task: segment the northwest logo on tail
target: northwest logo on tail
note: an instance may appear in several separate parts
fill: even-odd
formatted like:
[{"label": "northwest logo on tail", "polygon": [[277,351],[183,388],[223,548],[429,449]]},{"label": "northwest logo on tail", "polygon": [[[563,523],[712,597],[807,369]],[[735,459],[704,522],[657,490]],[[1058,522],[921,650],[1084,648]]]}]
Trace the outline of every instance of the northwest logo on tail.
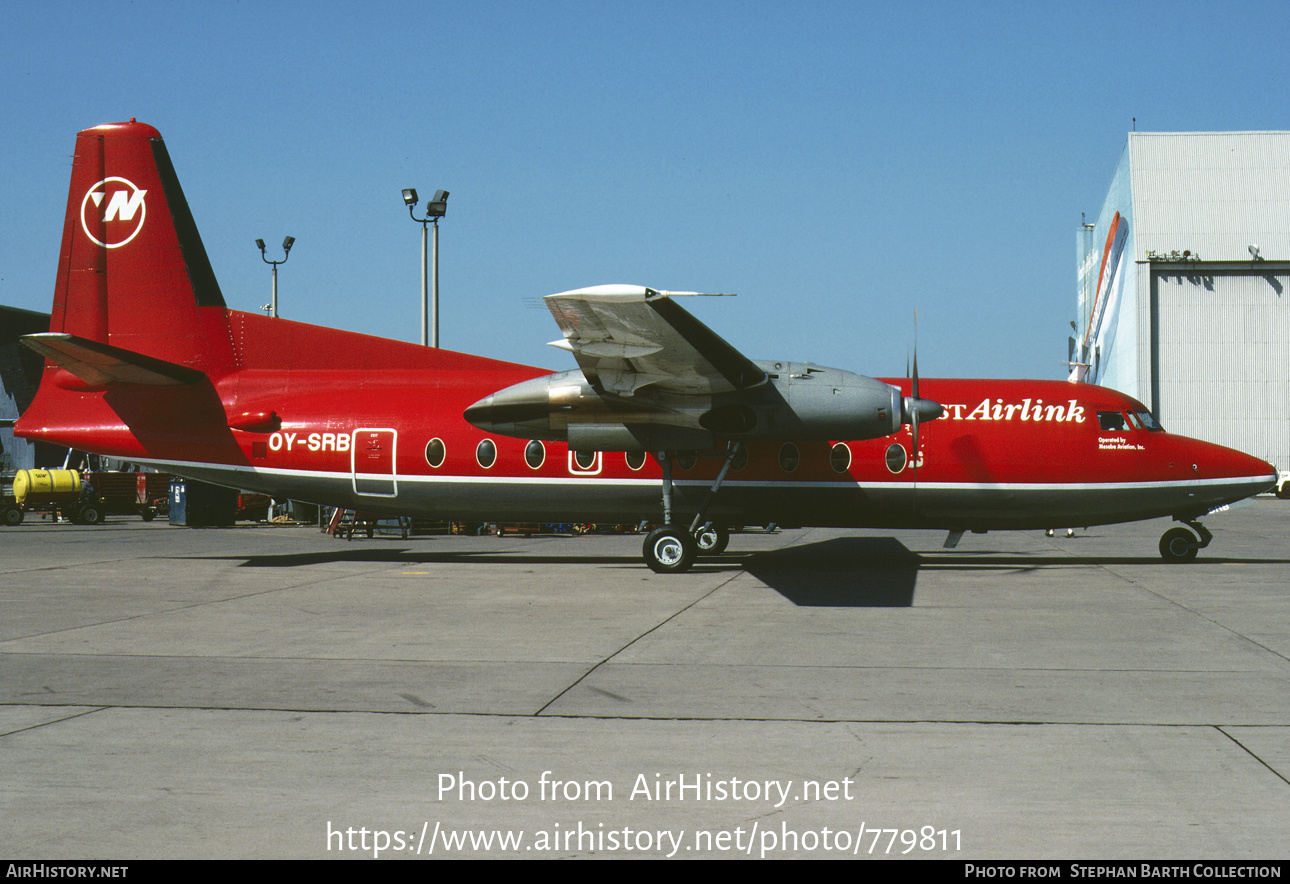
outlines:
[{"label": "northwest logo on tail", "polygon": [[[118,248],[130,242],[141,231],[146,215],[145,190],[140,189],[128,179],[117,177],[108,177],[93,185],[86,193],[81,204],[81,225],[88,238],[98,245],[108,248]],[[96,235],[92,229],[102,230],[102,234]]]}]

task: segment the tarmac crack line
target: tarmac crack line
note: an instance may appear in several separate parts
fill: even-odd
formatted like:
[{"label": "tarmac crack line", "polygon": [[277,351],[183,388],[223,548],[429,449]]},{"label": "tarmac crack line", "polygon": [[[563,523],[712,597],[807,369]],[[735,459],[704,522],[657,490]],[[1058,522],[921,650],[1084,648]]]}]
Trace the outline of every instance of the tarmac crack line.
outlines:
[{"label": "tarmac crack line", "polygon": [[619,648],[596,663],[580,676],[555,695],[532,714],[539,717],[552,705],[588,678],[593,673],[632,646],[708,598],[746,572],[741,570],[732,574],[725,580],[720,582],[707,592],[697,597],[648,629],[638,635]]},{"label": "tarmac crack line", "polygon": [[1128,578],[1123,578],[1136,587],[1175,607],[1228,633],[1249,644],[1289,663],[1290,658],[1277,650],[1264,644],[1211,616],[1206,614],[1154,589],[1147,587]]},{"label": "tarmac crack line", "polygon": [[1290,780],[1284,775],[1277,770],[1234,736],[1226,731],[1222,726],[1215,726],[1216,730],[1225,736],[1262,765],[1270,772],[1284,783],[1290,786]]},{"label": "tarmac crack line", "polygon": [[0,733],[0,737],[12,736],[13,735],[71,721],[75,719],[114,708],[113,706],[96,706],[96,707],[71,715],[31,725]]},{"label": "tarmac crack line", "polygon": [[120,617],[73,625],[41,633],[34,633],[9,637],[0,641],[0,653],[4,653],[3,646],[9,642],[54,636],[79,630],[124,623],[156,616],[161,616],[213,605],[234,603],[279,592],[320,586],[327,583],[343,579],[354,575],[339,575],[313,580],[308,580],[297,583],[213,599],[209,599],[181,604],[174,607],[160,608]]}]

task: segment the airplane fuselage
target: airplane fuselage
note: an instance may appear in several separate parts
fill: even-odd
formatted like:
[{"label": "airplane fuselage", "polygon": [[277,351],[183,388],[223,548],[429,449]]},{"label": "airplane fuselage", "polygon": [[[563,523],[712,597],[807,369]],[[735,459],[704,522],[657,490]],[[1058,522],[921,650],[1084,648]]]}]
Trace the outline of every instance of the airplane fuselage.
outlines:
[{"label": "airplane fuselage", "polygon": [[[656,458],[611,451],[578,454],[562,442],[512,438],[483,431],[461,417],[470,405],[492,392],[548,373],[541,369],[211,307],[228,315],[233,348],[231,369],[204,390],[187,387],[136,387],[129,390],[66,389],[58,413],[40,414],[39,403],[22,421],[28,435],[156,466],[178,474],[270,494],[366,510],[441,519],[504,521],[659,521],[661,470]],[[746,442],[747,462],[735,462],[708,516],[728,524],[923,527],[976,530],[1090,525],[1166,516],[1192,518],[1267,487],[1272,467],[1238,452],[1144,426],[1150,419],[1141,403],[1108,388],[1060,381],[924,379],[921,393],[943,404],[945,416],[920,426],[919,452],[914,452],[910,426],[882,438],[854,441]],[[698,509],[722,463],[716,451],[679,453],[673,475],[679,513]],[[885,380],[909,396],[909,379]],[[58,384],[60,368],[49,366],[50,382]]]}]

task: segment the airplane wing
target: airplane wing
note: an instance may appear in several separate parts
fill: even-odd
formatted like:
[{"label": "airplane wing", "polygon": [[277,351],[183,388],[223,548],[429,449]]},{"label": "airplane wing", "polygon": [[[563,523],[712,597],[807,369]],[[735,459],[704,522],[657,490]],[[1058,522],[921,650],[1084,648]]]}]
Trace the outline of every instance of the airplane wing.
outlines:
[{"label": "airplane wing", "polygon": [[587,379],[601,393],[628,398],[660,392],[687,395],[709,395],[751,388],[767,381],[766,373],[671,298],[672,293],[637,286],[607,285],[554,294],[544,298],[565,337],[551,344],[571,351]]},{"label": "airplane wing", "polygon": [[680,306],[674,298],[685,293],[614,284],[548,295],[545,300],[564,336],[553,345],[572,351],[580,368],[527,380],[490,394],[464,410],[466,421],[486,431],[522,438],[564,441],[577,451],[668,451],[709,448],[723,440],[849,440],[879,438],[896,432],[917,413],[918,420],[929,421],[941,414],[941,405],[902,395],[899,387],[839,369],[777,361],[775,375],[753,362]]}]

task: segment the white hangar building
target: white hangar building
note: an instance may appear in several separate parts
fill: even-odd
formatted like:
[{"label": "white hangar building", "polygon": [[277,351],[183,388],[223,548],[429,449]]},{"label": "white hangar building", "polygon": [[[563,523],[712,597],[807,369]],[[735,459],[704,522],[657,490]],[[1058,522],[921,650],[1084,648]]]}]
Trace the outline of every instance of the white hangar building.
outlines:
[{"label": "white hangar building", "polygon": [[1073,377],[1116,388],[1144,402],[1167,430],[1236,448],[1272,461],[1280,471],[1290,470],[1290,132],[1162,133],[1130,133],[1097,222],[1085,225],[1078,237],[1078,318],[1070,347]]}]

